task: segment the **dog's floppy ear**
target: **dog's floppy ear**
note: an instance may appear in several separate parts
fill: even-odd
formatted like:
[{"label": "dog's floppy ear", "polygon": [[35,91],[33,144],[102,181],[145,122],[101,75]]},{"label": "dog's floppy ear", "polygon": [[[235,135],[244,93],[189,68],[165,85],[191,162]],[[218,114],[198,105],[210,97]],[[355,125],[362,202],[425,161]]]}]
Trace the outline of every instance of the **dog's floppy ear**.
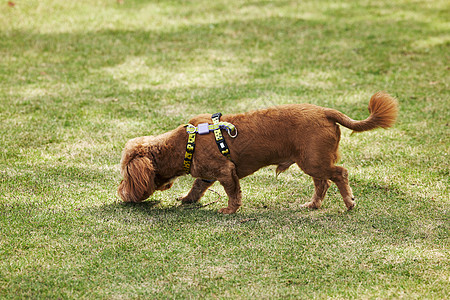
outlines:
[{"label": "dog's floppy ear", "polygon": [[145,156],[135,156],[135,157],[122,163],[122,169],[121,171],[123,179],[119,187],[118,192],[123,201],[128,202],[140,202],[144,200],[154,193],[155,189],[155,172],[154,167],[149,158]]}]

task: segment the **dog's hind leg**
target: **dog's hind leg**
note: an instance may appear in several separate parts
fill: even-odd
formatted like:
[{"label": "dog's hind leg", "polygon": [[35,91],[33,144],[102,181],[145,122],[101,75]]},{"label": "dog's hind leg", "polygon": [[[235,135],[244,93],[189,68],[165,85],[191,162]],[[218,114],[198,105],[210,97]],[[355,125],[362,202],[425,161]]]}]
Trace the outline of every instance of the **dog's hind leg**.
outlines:
[{"label": "dog's hind leg", "polygon": [[353,196],[352,191],[349,185],[348,174],[348,170],[340,166],[335,166],[331,163],[327,164],[325,163],[327,160],[325,156],[315,160],[315,162],[319,161],[322,164],[314,164],[306,160],[296,162],[304,172],[314,178],[315,188],[315,193],[311,201],[303,205],[304,207],[315,208],[319,208],[329,185],[329,180],[333,181],[337,186],[348,210],[350,210],[356,205]]},{"label": "dog's hind leg", "polygon": [[337,186],[348,210],[350,210],[354,207],[356,206],[353,195],[351,187],[349,186],[348,173],[347,169],[344,168],[339,166],[334,166],[333,169],[333,174],[331,178],[331,179]]},{"label": "dog's hind leg", "polygon": [[325,197],[327,191],[331,184],[329,180],[325,180],[314,178],[313,179],[315,187],[315,192],[310,202],[308,202],[302,205],[302,207],[318,209],[322,204],[322,202]]},{"label": "dog's hind leg", "polygon": [[215,182],[214,180],[210,181],[208,181],[201,179],[197,178],[194,183],[189,193],[184,197],[177,200],[182,201],[183,204],[194,203],[199,201],[209,187]]}]

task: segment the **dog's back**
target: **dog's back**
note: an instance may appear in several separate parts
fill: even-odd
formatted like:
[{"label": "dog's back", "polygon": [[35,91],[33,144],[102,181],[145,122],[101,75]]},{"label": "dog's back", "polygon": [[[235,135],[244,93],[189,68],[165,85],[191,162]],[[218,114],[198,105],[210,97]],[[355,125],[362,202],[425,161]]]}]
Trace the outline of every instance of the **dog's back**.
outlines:
[{"label": "dog's back", "polygon": [[[339,128],[334,121],[327,118],[324,108],[310,104],[290,104],[245,113],[224,115],[221,120],[234,124],[238,130],[237,138],[231,138],[225,134],[226,141],[230,148],[232,161],[236,165],[237,173],[240,178],[250,175],[262,167],[269,165],[280,165],[278,172],[282,171],[306,154],[308,148],[323,148],[322,143],[333,145],[333,161],[337,161],[337,146],[340,134]],[[199,136],[198,146],[196,152],[197,157],[205,155],[218,157],[206,144],[211,144],[211,138]],[[195,126],[199,123],[210,121],[210,115],[204,114],[194,118],[189,122]]]}]

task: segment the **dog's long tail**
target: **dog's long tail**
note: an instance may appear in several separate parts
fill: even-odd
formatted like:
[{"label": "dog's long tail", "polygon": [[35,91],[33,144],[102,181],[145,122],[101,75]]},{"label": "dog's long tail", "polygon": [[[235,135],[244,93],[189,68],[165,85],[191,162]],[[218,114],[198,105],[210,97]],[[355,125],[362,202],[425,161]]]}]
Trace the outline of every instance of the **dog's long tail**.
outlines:
[{"label": "dog's long tail", "polygon": [[369,117],[367,119],[360,121],[354,120],[339,111],[332,109],[326,109],[325,114],[327,118],[336,122],[354,131],[358,132],[371,130],[379,127],[388,128],[394,124],[397,118],[398,112],[398,105],[397,100],[388,94],[383,92],[377,92],[370,98],[368,109],[370,113]]}]

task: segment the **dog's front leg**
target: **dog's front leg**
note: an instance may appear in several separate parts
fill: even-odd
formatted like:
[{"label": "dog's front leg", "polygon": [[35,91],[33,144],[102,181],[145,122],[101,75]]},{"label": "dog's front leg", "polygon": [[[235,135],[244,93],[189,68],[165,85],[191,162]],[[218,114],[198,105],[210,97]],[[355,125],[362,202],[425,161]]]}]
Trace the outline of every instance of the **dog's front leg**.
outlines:
[{"label": "dog's front leg", "polygon": [[214,182],[214,180],[212,181],[206,181],[200,178],[196,179],[191,189],[188,194],[184,197],[177,200],[181,200],[183,204],[194,203],[199,201],[206,191]]},{"label": "dog's front leg", "polygon": [[241,194],[241,190],[238,177],[235,170],[234,165],[228,174],[228,176],[224,176],[219,178],[218,179],[228,196],[228,207],[220,209],[218,213],[230,214],[235,213],[239,208],[242,204],[241,199],[242,198]]}]

